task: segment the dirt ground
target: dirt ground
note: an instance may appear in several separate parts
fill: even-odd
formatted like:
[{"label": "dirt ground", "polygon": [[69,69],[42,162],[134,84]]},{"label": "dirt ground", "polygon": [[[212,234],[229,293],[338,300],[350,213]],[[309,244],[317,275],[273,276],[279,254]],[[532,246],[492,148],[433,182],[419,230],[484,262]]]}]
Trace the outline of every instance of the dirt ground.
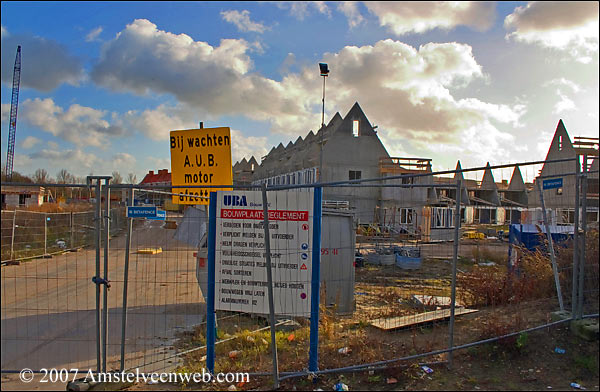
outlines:
[{"label": "dirt ground", "polygon": [[[281,383],[281,390],[333,390],[336,383],[344,383],[352,390],[573,390],[570,383],[577,383],[588,390],[598,390],[598,341],[586,342],[570,333],[568,323],[523,334],[503,340],[463,349],[454,353],[452,367],[448,368],[448,354],[425,357],[411,362],[396,362],[385,369],[319,376],[315,381],[305,376],[286,380]],[[329,369],[396,358],[448,348],[448,322],[444,320],[431,324],[394,331],[384,331],[368,324],[375,318],[411,315],[424,311],[407,302],[411,294],[449,295],[451,267],[449,263],[439,260],[424,260],[423,268],[416,271],[405,271],[394,267],[368,266],[357,271],[355,288],[356,310],[353,315],[340,316],[329,310],[322,310],[319,346],[319,368]],[[479,307],[477,313],[456,317],[454,345],[460,345],[545,324],[550,321],[549,314],[557,309],[556,299],[548,298],[501,306]],[[216,370],[222,372],[272,372],[269,331],[249,332],[268,325],[260,320],[235,316],[220,323],[218,335],[221,341],[216,347]],[[297,371],[307,367],[308,351],[308,325],[300,320],[297,329],[284,329],[277,332],[279,372]],[[234,386],[236,390],[263,390],[272,388],[272,377],[254,377],[246,384],[134,385],[130,390],[225,390]],[[205,351],[199,350],[185,357],[186,365],[177,371],[183,372],[201,371],[205,364]],[[199,328],[180,336],[180,350],[204,344],[204,330]],[[426,364],[434,371],[426,374],[419,363]],[[458,267],[467,270],[473,265],[463,261]],[[349,348],[349,354],[340,354],[338,349]],[[556,353],[555,348],[563,349],[565,353]],[[239,352],[232,358],[229,354],[233,351]]]},{"label": "dirt ground", "polygon": [[[345,383],[350,390],[552,390],[576,390],[569,385],[574,382],[589,390],[599,390],[598,365],[598,342],[587,342],[573,336],[570,332],[568,326],[560,326],[528,333],[518,349],[514,341],[490,343],[461,350],[454,354],[452,368],[448,368],[447,363],[431,364],[431,362],[447,360],[447,355],[423,358],[421,363],[428,363],[433,372],[426,374],[417,362],[401,362],[384,370],[366,371],[321,376],[315,380],[311,380],[306,376],[283,381],[280,390],[332,390],[336,383]],[[229,384],[206,385],[148,384],[137,384],[129,390],[223,390],[230,388]],[[259,377],[244,385],[237,385],[235,390],[257,390],[272,389],[272,377]],[[563,355],[554,351],[557,347],[565,350]],[[402,341],[402,333],[396,335],[397,341]],[[426,336],[431,332],[421,331],[420,336]]]}]

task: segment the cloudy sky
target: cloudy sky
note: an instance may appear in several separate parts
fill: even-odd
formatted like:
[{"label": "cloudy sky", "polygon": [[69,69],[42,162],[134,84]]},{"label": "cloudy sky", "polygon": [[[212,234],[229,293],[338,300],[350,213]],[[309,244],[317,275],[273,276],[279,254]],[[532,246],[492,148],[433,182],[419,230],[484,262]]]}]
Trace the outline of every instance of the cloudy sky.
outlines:
[{"label": "cloudy sky", "polygon": [[134,172],[140,180],[147,171],[171,167],[168,138],[170,130],[196,128],[201,120],[205,127],[229,126],[232,130],[233,161],[254,155],[258,159],[282,141],[284,145],[320,127],[322,84],[317,63],[326,62],[331,70],[326,89],[326,121],[339,111],[342,116],[358,101],[392,156],[432,157],[435,170],[453,169],[458,158],[465,167],[544,159],[558,121],[562,118],[571,136],[598,136],[599,123],[598,58],[598,2],[380,2],[168,2],[1,2],[1,44],[2,166],[6,161],[13,66],[17,45],[22,45],[22,66],[14,170],[29,175],[39,168],[46,168],[52,177],[62,168],[78,176]]}]

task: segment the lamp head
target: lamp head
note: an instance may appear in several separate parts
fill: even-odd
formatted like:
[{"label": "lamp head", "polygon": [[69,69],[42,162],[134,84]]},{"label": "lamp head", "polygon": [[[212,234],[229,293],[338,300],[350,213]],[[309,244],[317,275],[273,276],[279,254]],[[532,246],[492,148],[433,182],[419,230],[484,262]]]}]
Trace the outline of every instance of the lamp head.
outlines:
[{"label": "lamp head", "polygon": [[328,66],[326,63],[319,63],[319,65],[321,76],[328,76],[329,71]]}]

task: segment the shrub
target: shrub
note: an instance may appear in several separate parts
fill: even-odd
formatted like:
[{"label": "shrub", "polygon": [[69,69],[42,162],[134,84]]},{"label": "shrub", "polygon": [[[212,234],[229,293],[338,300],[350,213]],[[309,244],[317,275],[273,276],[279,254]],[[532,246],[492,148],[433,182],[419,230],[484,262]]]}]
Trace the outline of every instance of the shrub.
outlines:
[{"label": "shrub", "polygon": [[469,306],[485,306],[490,305],[495,306],[513,303],[518,303],[524,300],[539,298],[547,298],[553,294],[554,286],[552,267],[549,258],[539,251],[533,252],[523,251],[518,274],[508,272],[505,266],[475,266],[470,272],[458,274],[459,297],[462,302]]},{"label": "shrub", "polygon": [[[466,306],[494,306],[536,299],[550,298],[556,296],[555,282],[551,260],[546,251],[518,249],[522,256],[519,265],[519,272],[510,274],[504,266],[475,266],[470,272],[458,274],[459,298]],[[585,301],[588,306],[598,306],[599,290],[599,257],[598,230],[589,230],[586,237],[585,262]],[[572,287],[573,241],[569,241],[555,247],[558,273],[564,300],[569,299]]]}]

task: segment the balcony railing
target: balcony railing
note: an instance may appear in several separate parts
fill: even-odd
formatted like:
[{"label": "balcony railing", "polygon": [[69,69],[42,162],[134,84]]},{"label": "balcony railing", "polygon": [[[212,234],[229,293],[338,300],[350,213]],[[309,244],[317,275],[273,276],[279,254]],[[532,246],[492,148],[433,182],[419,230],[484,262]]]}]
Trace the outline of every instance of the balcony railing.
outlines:
[{"label": "balcony railing", "polygon": [[431,163],[432,159],[424,158],[414,158],[392,157],[384,157],[379,159],[379,165],[380,173],[402,174],[407,173],[419,173],[431,171]]}]

